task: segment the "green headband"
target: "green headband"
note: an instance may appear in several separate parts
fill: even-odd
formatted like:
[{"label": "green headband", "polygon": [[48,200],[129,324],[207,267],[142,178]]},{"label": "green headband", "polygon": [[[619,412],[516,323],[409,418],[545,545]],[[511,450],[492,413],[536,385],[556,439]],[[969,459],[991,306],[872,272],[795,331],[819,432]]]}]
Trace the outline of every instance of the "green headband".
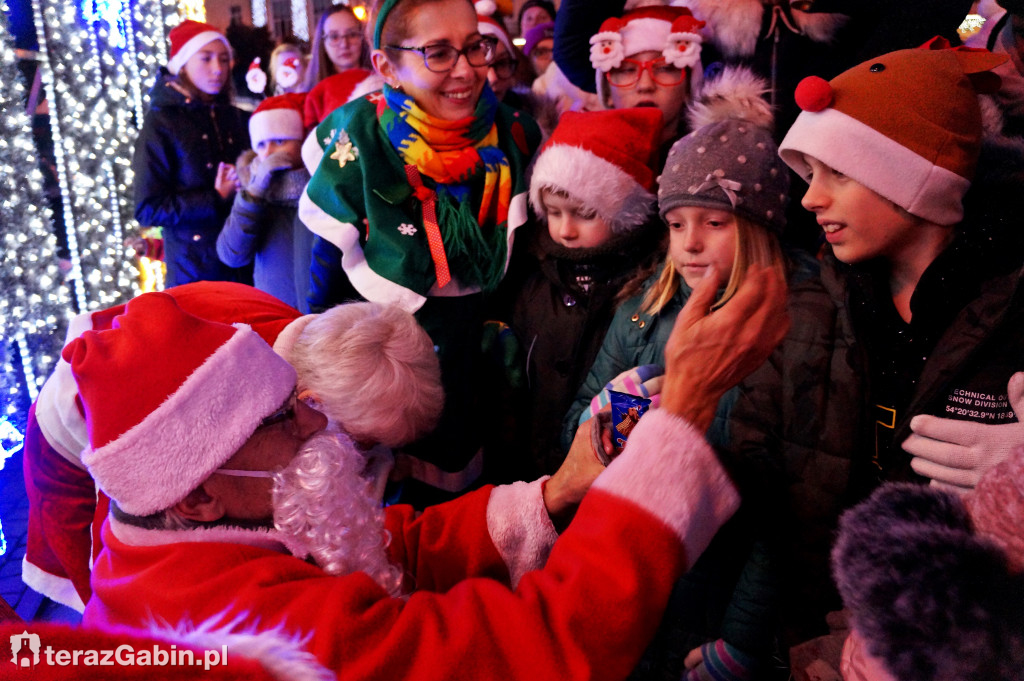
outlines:
[{"label": "green headband", "polygon": [[386,0],[381,6],[376,18],[376,20],[373,37],[373,45],[374,49],[380,49],[381,45],[381,36],[383,26],[387,17],[400,0]]}]

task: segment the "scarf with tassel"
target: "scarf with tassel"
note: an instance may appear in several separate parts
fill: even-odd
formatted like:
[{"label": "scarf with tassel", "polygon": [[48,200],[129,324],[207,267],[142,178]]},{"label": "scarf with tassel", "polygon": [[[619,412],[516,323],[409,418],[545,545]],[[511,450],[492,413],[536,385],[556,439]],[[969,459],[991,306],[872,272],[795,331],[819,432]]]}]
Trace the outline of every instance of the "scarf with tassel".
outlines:
[{"label": "scarf with tassel", "polygon": [[[507,252],[507,219],[513,185],[509,161],[498,145],[498,130],[494,123],[498,102],[489,85],[484,88],[473,115],[457,121],[443,120],[426,113],[406,94],[385,85],[384,96],[378,108],[378,118],[382,129],[407,166],[414,166],[418,173],[431,179],[437,185],[433,192],[410,176],[417,197],[424,205],[424,223],[429,222],[428,214],[432,206],[439,233],[438,243],[432,243],[432,255],[439,273],[438,284],[443,287],[447,283],[441,270],[447,270],[462,283],[478,283],[484,291],[492,291],[503,277]],[[472,186],[483,175],[483,189],[479,205],[474,212],[471,192]]]}]

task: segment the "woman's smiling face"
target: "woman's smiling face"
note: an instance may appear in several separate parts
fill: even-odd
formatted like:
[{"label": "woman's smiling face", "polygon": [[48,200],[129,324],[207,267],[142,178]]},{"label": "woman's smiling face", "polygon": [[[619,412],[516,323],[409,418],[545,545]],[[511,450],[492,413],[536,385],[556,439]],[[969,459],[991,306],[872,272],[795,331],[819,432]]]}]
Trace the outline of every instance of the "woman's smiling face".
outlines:
[{"label": "woman's smiling face", "polygon": [[[457,120],[472,116],[487,80],[488,66],[471,67],[465,55],[460,55],[454,67],[446,73],[435,73],[426,68],[422,54],[415,51],[381,50],[374,53],[374,62],[384,78],[393,87],[397,86],[408,95],[428,114],[444,120]],[[472,5],[465,0],[442,0],[416,7],[409,12],[407,23],[409,36],[400,43],[401,47],[425,47],[437,45],[449,45],[460,50],[481,37],[477,27],[477,18]]]}]

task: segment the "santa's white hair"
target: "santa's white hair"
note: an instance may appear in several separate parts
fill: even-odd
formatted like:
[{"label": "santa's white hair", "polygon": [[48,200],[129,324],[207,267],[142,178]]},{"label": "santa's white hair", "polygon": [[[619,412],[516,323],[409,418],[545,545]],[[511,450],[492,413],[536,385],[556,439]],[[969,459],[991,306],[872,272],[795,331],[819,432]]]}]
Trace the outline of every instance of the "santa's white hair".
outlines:
[{"label": "santa's white hair", "polygon": [[289,466],[275,474],[273,491],[274,521],[287,548],[298,558],[311,557],[327,574],[344,575],[359,571],[366,573],[393,596],[401,596],[402,570],[388,559],[386,548],[389,539],[384,528],[384,511],[373,495],[371,483],[362,475],[366,462],[363,455],[346,435],[336,432],[322,432],[309,439]]}]

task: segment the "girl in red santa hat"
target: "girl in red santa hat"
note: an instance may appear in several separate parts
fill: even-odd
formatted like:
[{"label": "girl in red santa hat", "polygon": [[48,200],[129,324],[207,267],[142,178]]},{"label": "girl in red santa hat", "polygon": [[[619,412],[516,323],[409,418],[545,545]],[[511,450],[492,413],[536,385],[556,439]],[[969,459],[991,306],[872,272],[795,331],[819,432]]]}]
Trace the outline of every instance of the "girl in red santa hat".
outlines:
[{"label": "girl in red santa hat", "polygon": [[216,239],[230,210],[238,179],[233,162],[246,147],[248,114],[231,104],[232,50],[224,34],[209,24],[188,20],[170,30],[170,56],[166,69],[150,93],[150,108],[145,117],[133,158],[135,217],[142,226],[160,226],[163,231],[167,287],[200,280],[251,282],[251,268],[234,269],[223,264],[216,255]]}]

